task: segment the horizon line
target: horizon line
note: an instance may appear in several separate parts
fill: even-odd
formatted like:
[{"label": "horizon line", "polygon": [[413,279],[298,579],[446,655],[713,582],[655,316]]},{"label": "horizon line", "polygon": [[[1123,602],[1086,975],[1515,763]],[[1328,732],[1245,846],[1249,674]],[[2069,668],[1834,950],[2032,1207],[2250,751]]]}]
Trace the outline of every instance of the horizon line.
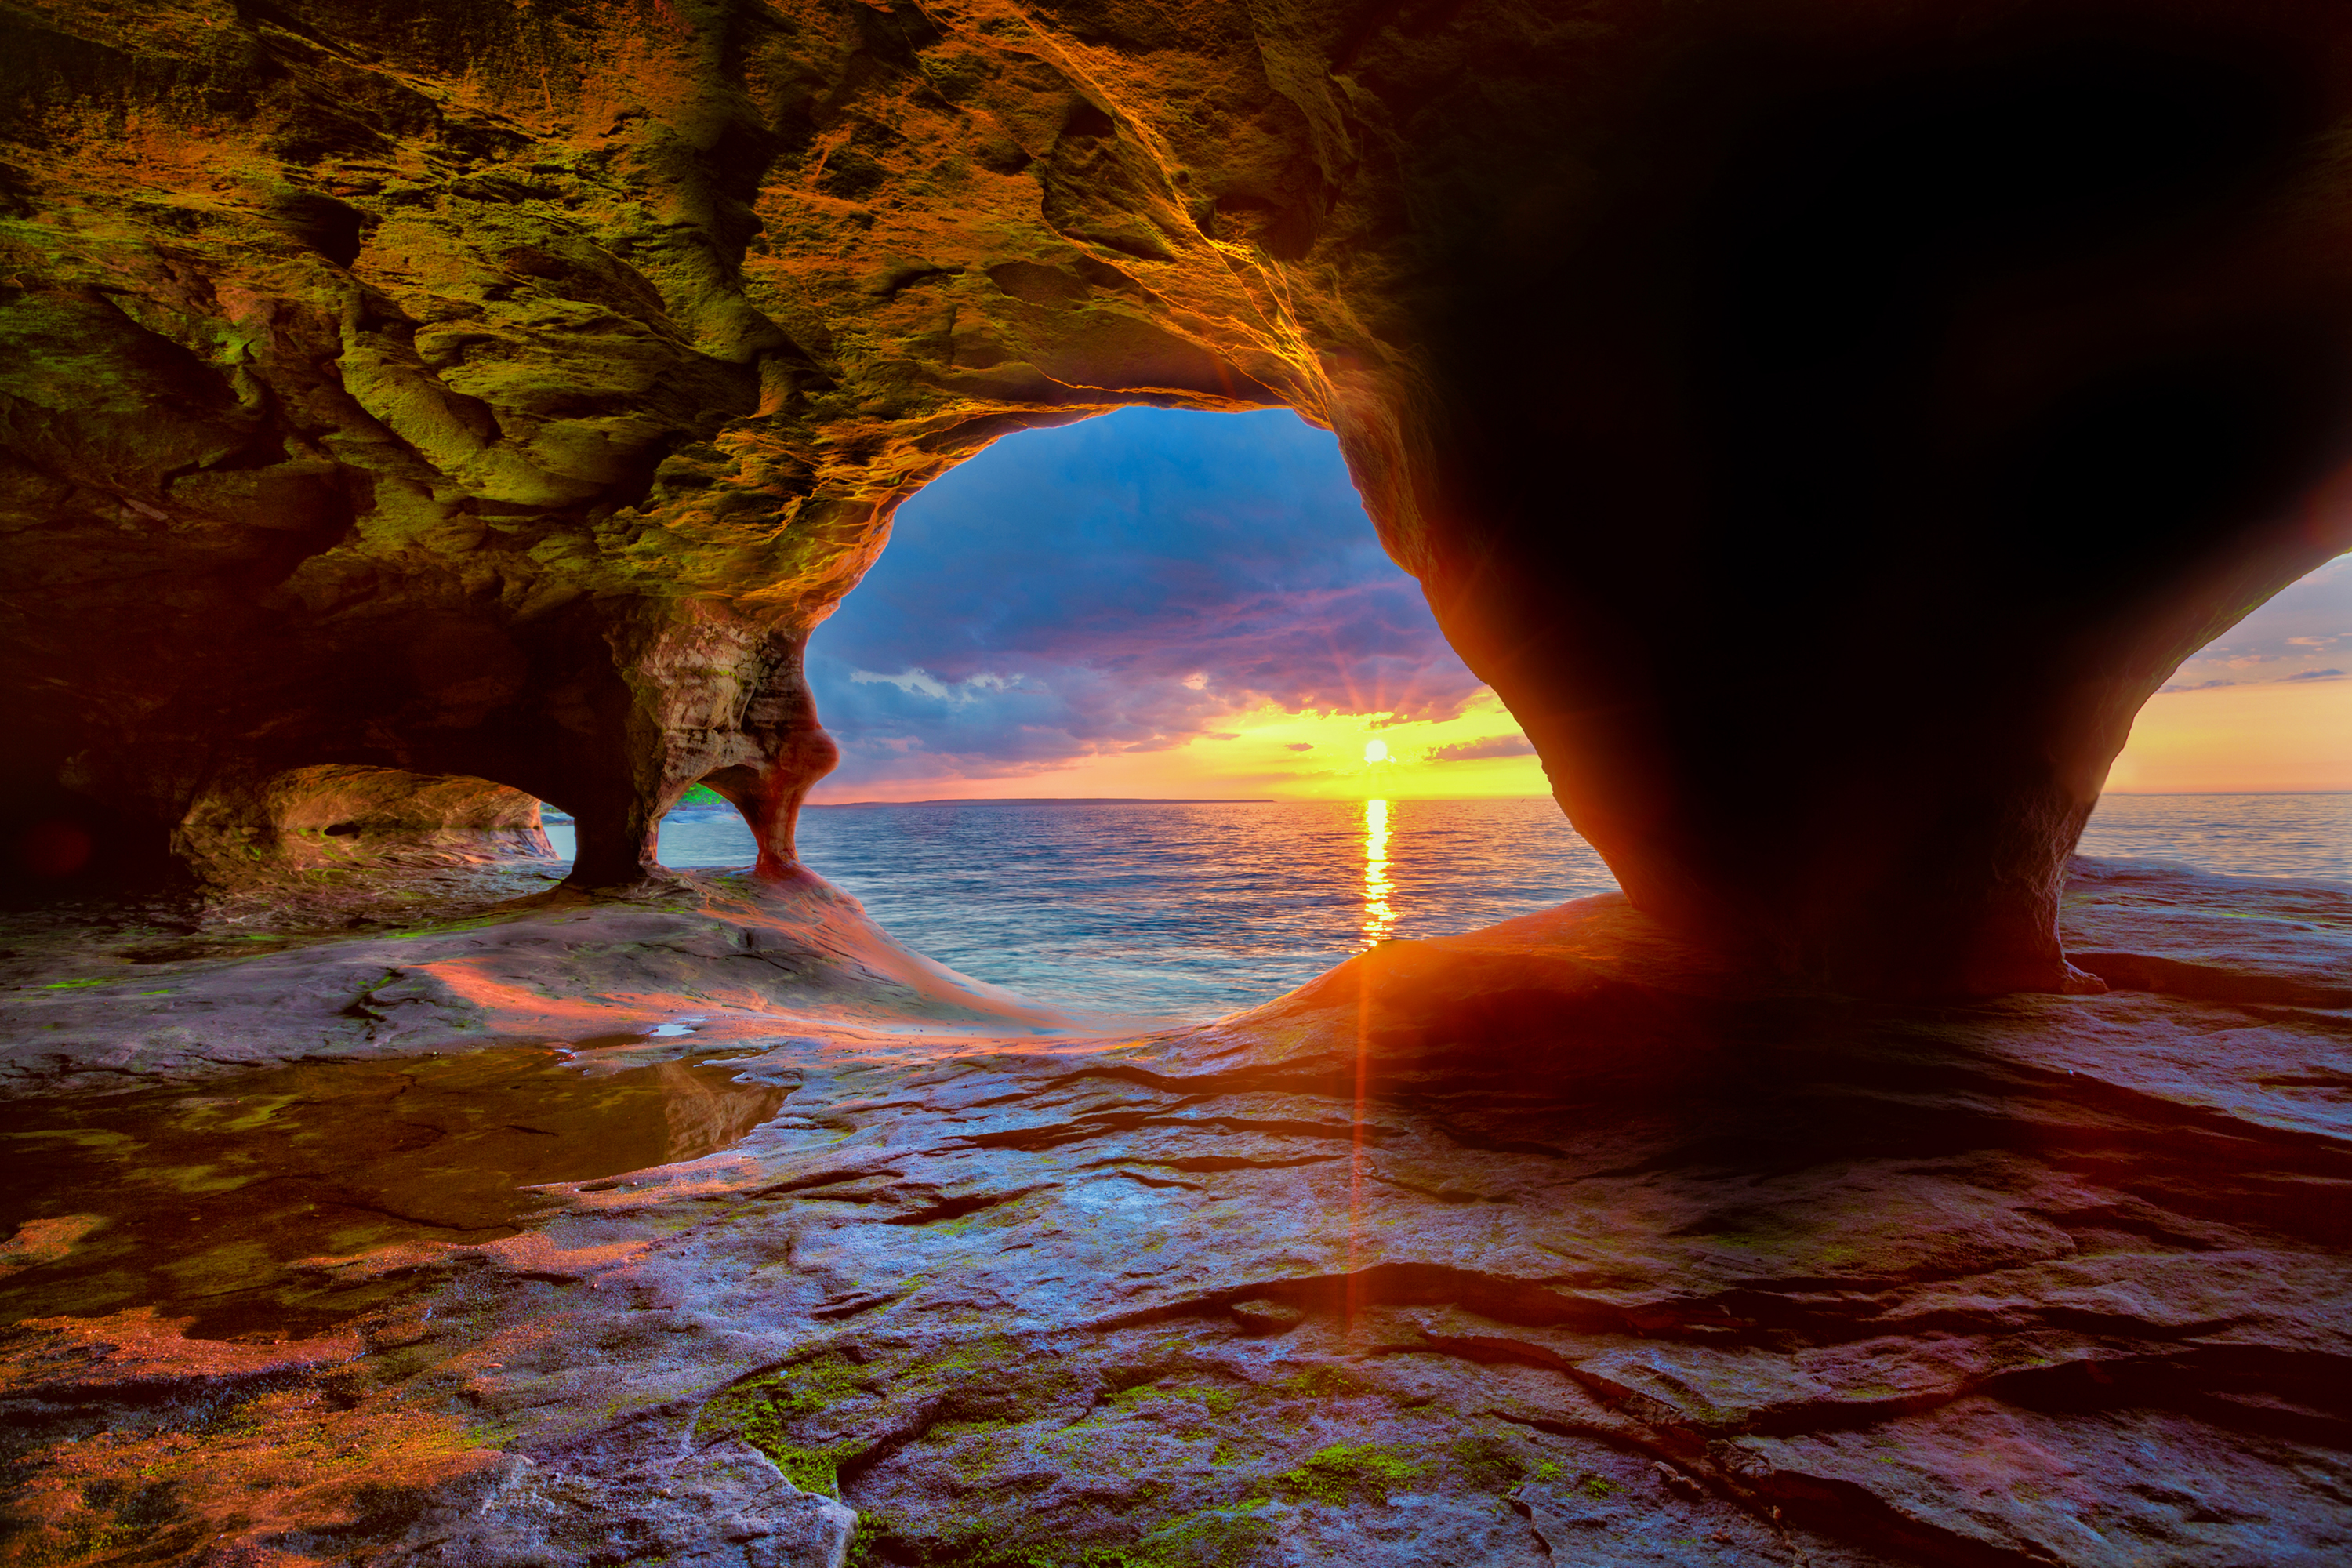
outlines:
[{"label": "horizon line", "polygon": [[[1454,803],[1506,800],[1554,800],[1554,796],[1540,794],[1525,795],[1426,796],[1423,795],[1357,796],[1240,797],[957,796],[905,800],[804,801],[802,809],[845,809],[907,805],[1133,805],[1353,803],[1368,799]],[[2098,797],[2159,798],[2196,796],[2352,795],[2352,787],[2326,788],[2148,790],[2105,790]],[[542,799],[541,807],[567,819],[570,815]],[[721,809],[718,806],[672,807],[677,809]]]},{"label": "horizon line", "polygon": [[1278,797],[1117,797],[1064,796],[1023,797],[968,796],[964,797],[936,797],[910,800],[813,801],[803,803],[803,809],[815,809],[950,804],[1036,805],[1233,804],[1278,804]]},{"label": "horizon line", "polygon": [[[805,801],[803,809],[861,807],[885,805],[989,804],[1015,805],[1295,804],[1331,802],[1348,803],[1366,799],[1412,800],[1457,803],[1493,800],[1554,800],[1548,793],[1521,795],[1343,795],[1231,797],[969,796],[930,797],[911,800]],[[2286,788],[2105,790],[2099,797],[2163,797],[2190,795],[2352,795],[2352,786],[2312,788]]]}]

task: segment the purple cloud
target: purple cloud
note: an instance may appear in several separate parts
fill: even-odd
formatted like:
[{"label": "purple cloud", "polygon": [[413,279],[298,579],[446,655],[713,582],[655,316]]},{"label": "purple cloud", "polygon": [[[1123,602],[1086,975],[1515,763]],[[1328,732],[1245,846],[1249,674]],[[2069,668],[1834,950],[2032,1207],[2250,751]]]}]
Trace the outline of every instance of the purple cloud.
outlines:
[{"label": "purple cloud", "polygon": [[2352,640],[2352,555],[2345,555],[2321,566],[2249,614],[2242,622],[2184,662],[2164,691],[2171,692],[2210,689],[2223,686],[2286,680],[2336,679],[2342,671],[2318,668],[2332,661],[2339,665]]},{"label": "purple cloud", "polygon": [[1426,760],[1433,763],[1475,761],[1532,754],[1535,749],[1522,734],[1509,734],[1440,747],[1429,752]]}]

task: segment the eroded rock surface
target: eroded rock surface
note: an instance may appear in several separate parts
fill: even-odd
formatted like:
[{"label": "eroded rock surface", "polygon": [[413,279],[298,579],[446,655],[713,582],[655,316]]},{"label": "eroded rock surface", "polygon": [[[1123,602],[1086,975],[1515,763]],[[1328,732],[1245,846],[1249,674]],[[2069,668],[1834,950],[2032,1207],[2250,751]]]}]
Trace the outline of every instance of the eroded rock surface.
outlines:
[{"label": "eroded rock surface", "polygon": [[552,873],[538,873],[539,894],[461,919],[386,929],[381,902],[366,935],[325,936],[310,923],[310,906],[262,910],[242,900],[181,934],[134,925],[100,935],[45,914],[17,917],[0,973],[0,1095],[134,1089],[195,1081],[247,1068],[312,1059],[347,1059],[547,1040],[612,1039],[660,1028],[717,1046],[806,1026],[852,1040],[864,1035],[1055,1035],[1078,1031],[1079,1020],[964,977],[907,949],[870,922],[857,901],[806,872],[784,882],[719,873],[677,875],[630,900],[593,901],[546,889]]},{"label": "eroded rock surface", "polygon": [[540,802],[520,792],[478,779],[420,776],[390,769],[320,766],[291,770],[261,781],[215,780],[192,804],[174,833],[174,849],[214,886],[240,890],[276,886],[301,893],[355,884],[373,889],[407,871],[552,858],[553,850],[541,828]]},{"label": "eroded rock surface", "polygon": [[[1463,937],[1381,946],[1288,997],[1215,1025],[1133,1037],[948,1044],[807,1031],[733,1068],[788,1092],[778,1118],[723,1154],[550,1190],[559,1213],[487,1244],[420,1241],[315,1267],[400,1288],[352,1323],[277,1344],[179,1339],[171,1310],[17,1323],[5,1362],[21,1553],[70,1562],[128,1548],[156,1561],[608,1562],[691,1551],[710,1563],[831,1563],[844,1503],[858,1516],[848,1561],[870,1564],[1799,1563],[2314,1564],[2352,1552],[2346,1293],[2351,1289],[2352,894],[2078,862],[2069,936],[2119,978],[2109,994],[1931,1006],[1809,997],[1691,950],[1612,895]],[[2197,983],[2130,990],[2131,973]]]},{"label": "eroded rock surface", "polygon": [[798,800],[834,759],[802,678],[803,639],[873,560],[898,500],[993,437],[1127,403],[1296,409],[1336,430],[1391,552],[1423,579],[1446,633],[1527,727],[1564,805],[1639,905],[1690,936],[1839,985],[1914,995],[2075,987],[2053,927],[2063,862],[2135,711],[2184,656],[2352,539],[2335,491],[2352,359],[2351,177],[2333,151],[2352,114],[2352,17],[2330,0],[1850,5],[1840,0],[1549,6],[709,0],[31,4],[0,20],[0,511],[14,576],[0,608],[11,714],[5,791],[28,868],[56,835],[161,854],[212,785],[333,764],[490,780],[573,813],[585,886],[645,876],[660,814],[698,778],[736,801],[782,875]]}]

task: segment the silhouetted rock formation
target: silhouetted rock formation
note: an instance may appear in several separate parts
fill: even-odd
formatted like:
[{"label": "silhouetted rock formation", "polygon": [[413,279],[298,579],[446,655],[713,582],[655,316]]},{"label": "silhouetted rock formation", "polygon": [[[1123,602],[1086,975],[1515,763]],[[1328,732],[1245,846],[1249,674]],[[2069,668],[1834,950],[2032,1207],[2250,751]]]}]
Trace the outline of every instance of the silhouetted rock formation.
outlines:
[{"label": "silhouetted rock formation", "polygon": [[156,852],[214,784],[334,763],[487,779],[561,804],[578,818],[583,884],[641,876],[663,808],[704,778],[744,808],[782,874],[798,798],[832,761],[799,670],[803,636],[874,558],[894,504],[995,436],[1124,404],[1295,407],[1337,429],[1389,548],[1423,580],[1447,632],[1528,728],[1568,810],[1641,905],[1692,933],[1813,977],[1884,991],[1987,991],[2072,985],[2053,927],[2059,868],[2137,708],[2185,654],[2352,537],[2318,487],[2340,455],[2352,195],[2339,158],[2352,17],[2333,3],[1940,4],[1863,11],[1826,1],[1568,11],[660,0],[610,6],[316,0],[231,11],[167,0],[123,11],[37,0],[7,24],[0,245],[11,773],[20,821],[111,811]]}]

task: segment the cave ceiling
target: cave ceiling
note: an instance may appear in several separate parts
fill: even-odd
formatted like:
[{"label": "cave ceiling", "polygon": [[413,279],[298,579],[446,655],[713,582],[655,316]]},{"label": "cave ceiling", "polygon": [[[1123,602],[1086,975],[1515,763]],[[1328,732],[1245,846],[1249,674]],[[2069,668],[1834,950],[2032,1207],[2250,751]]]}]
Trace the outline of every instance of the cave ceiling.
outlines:
[{"label": "cave ceiling", "polygon": [[[19,795],[62,788],[163,834],[204,799],[328,763],[480,776],[562,803],[582,817],[583,877],[646,865],[659,812],[699,777],[738,800],[781,865],[798,799],[832,757],[798,670],[800,641],[877,557],[896,503],[992,438],[1136,402],[1221,410],[1286,405],[1337,431],[1385,544],[1426,585],[1446,632],[1524,722],[1570,813],[1642,904],[1701,932],[1788,926],[1762,944],[1800,967],[1885,928],[1891,899],[1954,909],[1959,927],[2033,925],[2035,957],[1984,984],[2055,974],[2051,881],[2136,708],[2184,655],[2347,540],[2305,502],[2340,457],[2352,247],[2341,144],[2352,88],[2340,7],[2160,3],[1862,7],[1820,0],[1734,4],[861,3],[857,0],[15,1],[0,27],[0,512],[10,571],[0,607]],[[1778,637],[1795,659],[1909,637],[1891,659],[1798,702],[1753,658]],[[1887,718],[1917,690],[1951,693],[1948,712]],[[1896,775],[1937,781],[1913,805],[1882,799]],[[1858,846],[1816,876],[1823,842]]]}]

